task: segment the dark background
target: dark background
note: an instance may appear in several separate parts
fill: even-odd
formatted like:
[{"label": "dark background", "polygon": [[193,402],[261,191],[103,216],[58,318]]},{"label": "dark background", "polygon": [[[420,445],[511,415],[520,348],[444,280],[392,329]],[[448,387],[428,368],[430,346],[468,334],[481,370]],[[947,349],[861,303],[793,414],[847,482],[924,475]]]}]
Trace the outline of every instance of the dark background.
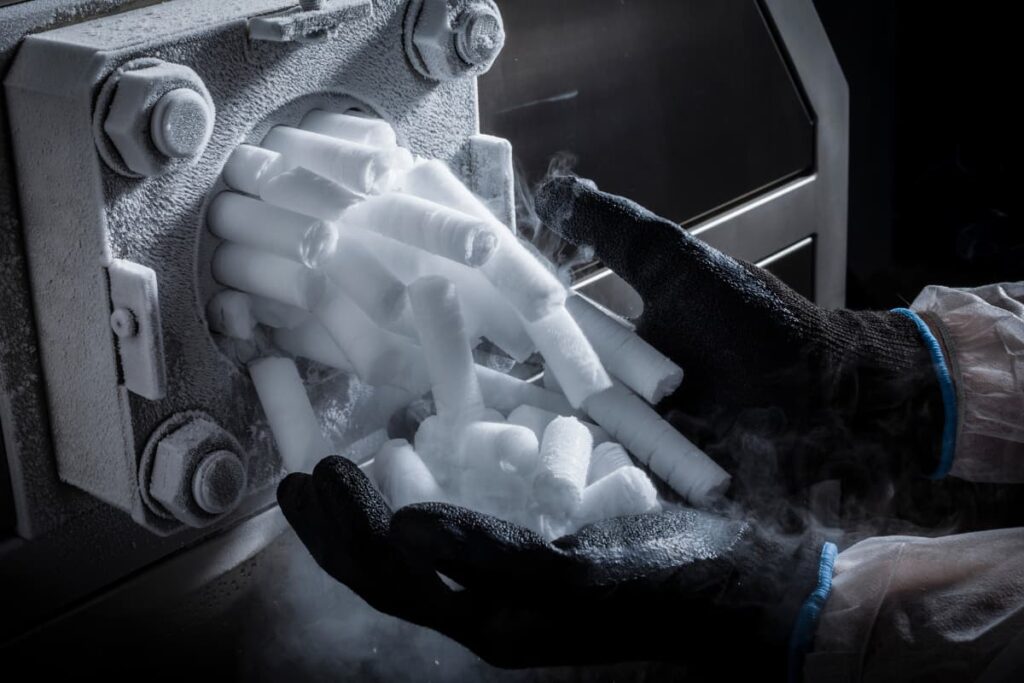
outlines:
[{"label": "dark background", "polygon": [[818,0],[814,1],[849,83],[851,112],[848,306],[856,308],[887,308],[912,300],[923,285],[933,283],[963,286],[1024,278],[1024,232],[1021,225],[1019,166],[1021,162],[1021,41],[1014,2],[922,3],[871,0]]}]

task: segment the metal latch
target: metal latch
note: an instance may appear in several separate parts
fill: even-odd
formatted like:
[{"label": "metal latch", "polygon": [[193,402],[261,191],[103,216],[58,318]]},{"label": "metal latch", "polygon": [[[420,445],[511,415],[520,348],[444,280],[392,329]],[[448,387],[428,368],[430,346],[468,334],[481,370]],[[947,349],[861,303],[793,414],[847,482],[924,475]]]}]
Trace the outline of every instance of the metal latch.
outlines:
[{"label": "metal latch", "polygon": [[125,386],[136,395],[152,400],[162,399],[166,394],[166,372],[158,296],[157,274],[150,268],[125,260],[115,259],[108,269],[112,310],[110,322],[117,339],[117,347]]}]

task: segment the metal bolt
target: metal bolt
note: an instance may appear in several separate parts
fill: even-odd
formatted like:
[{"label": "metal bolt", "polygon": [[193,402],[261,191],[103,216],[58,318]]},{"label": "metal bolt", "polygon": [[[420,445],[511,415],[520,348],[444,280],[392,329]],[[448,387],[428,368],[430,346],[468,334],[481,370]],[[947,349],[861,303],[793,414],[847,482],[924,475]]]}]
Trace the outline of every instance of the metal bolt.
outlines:
[{"label": "metal bolt", "polygon": [[180,420],[178,416],[173,417],[172,431],[160,434],[148,464],[140,468],[141,484],[146,490],[145,501],[155,513],[165,518],[174,519],[196,528],[208,525],[238,505],[244,495],[247,481],[243,452],[235,439],[208,416],[189,413]]},{"label": "metal bolt", "polygon": [[503,47],[505,37],[501,18],[485,6],[473,6],[465,11],[459,18],[459,28],[456,40],[456,45],[459,55],[468,63],[475,66],[489,64],[495,59]]},{"label": "metal bolt", "polygon": [[99,153],[109,167],[120,174],[130,177],[155,177],[171,171],[199,157],[211,137],[215,116],[213,100],[198,74],[189,67],[151,58],[139,58],[126,63],[114,71],[103,84],[97,97],[93,115],[93,132]]},{"label": "metal bolt", "polygon": [[505,37],[501,15],[494,0],[409,0],[404,27],[404,40],[406,53],[413,67],[426,78],[441,81],[478,76],[488,71],[504,45]]},{"label": "metal bolt", "polygon": [[192,479],[192,492],[196,502],[203,510],[211,514],[221,514],[234,508],[240,501],[244,493],[246,484],[246,474],[244,466],[234,453],[224,450],[218,450],[204,457],[198,465]]},{"label": "metal bolt", "polygon": [[122,338],[129,338],[135,336],[138,332],[138,324],[133,312],[126,308],[118,308],[111,313],[110,322],[112,328],[117,337]]},{"label": "metal bolt", "polygon": [[212,134],[214,114],[210,106],[200,93],[188,88],[179,88],[170,91],[161,97],[154,106],[150,120],[151,137],[156,147],[168,157],[181,159],[194,157],[202,151]]}]

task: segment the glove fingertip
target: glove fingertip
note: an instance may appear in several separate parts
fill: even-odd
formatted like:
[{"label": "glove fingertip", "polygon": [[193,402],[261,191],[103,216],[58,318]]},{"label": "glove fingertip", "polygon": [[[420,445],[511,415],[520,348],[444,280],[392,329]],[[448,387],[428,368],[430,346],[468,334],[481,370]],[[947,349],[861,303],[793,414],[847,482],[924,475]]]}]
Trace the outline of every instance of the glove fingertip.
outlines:
[{"label": "glove fingertip", "polygon": [[301,507],[304,497],[305,488],[311,479],[310,475],[304,473],[297,472],[288,474],[279,483],[276,490],[276,497],[279,504],[283,509],[293,509]]}]

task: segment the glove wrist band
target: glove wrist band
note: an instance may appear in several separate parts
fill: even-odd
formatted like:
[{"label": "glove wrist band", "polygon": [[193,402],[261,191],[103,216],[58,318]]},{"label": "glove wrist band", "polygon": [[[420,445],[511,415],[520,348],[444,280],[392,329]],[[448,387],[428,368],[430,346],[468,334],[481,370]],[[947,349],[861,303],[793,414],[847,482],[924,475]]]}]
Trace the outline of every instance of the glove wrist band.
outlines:
[{"label": "glove wrist band", "polygon": [[801,606],[794,624],[789,643],[787,680],[791,683],[795,683],[800,680],[804,660],[813,645],[817,625],[831,590],[834,568],[838,550],[834,543],[827,542],[822,545],[818,568],[817,585]]},{"label": "glove wrist band", "polygon": [[955,388],[942,346],[927,322],[912,310],[904,308],[896,308],[892,312],[910,319],[916,327],[930,356],[942,399],[944,416],[939,463],[935,470],[927,475],[932,479],[941,479],[948,474],[952,466],[957,435],[957,397]]}]

